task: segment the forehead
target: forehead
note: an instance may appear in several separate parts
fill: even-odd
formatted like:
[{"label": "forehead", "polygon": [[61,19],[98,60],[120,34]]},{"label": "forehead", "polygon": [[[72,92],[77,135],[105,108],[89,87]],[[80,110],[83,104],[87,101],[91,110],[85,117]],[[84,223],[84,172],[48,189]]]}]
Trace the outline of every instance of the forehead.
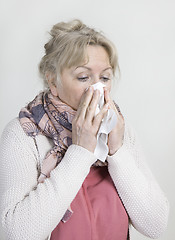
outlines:
[{"label": "forehead", "polygon": [[87,59],[88,57],[87,62],[88,60],[87,64],[92,62],[95,63],[93,62],[99,63],[97,62],[102,63],[110,65],[109,57],[107,52],[104,47],[96,45],[95,46],[91,45],[87,46]]},{"label": "forehead", "polygon": [[110,64],[109,57],[105,49],[101,46],[87,46],[86,52],[86,56],[85,61],[81,64],[77,64],[79,65],[75,67],[75,70],[85,68],[83,69],[91,71],[96,70],[103,71],[108,70],[112,70],[112,68]]},{"label": "forehead", "polygon": [[66,69],[72,73],[74,73],[84,71],[99,72],[108,71],[113,73],[113,70],[111,65],[110,62],[108,54],[104,47],[97,45],[88,45],[85,49],[84,53],[85,53],[83,58],[74,65],[74,64],[70,67],[63,69],[64,72]]}]

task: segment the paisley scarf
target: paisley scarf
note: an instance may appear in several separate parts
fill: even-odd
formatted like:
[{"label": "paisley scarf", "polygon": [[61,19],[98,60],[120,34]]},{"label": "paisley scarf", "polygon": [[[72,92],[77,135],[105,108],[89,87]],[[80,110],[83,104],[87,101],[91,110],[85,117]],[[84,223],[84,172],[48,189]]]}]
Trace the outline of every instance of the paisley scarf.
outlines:
[{"label": "paisley scarf", "polygon": [[[50,91],[45,91],[37,95],[33,101],[28,104],[25,108],[22,108],[19,114],[19,119],[22,127],[26,134],[34,138],[39,134],[41,134],[53,140],[54,146],[48,153],[46,157],[43,162],[41,169],[41,174],[45,176],[40,175],[39,182],[43,182],[43,177],[49,177],[51,172],[61,161],[67,149],[72,143],[72,121],[76,113],[72,108],[63,102],[57,97],[53,96]],[[102,166],[106,165],[106,162],[97,161],[94,166]],[[55,156],[50,158],[49,157],[50,155]]]}]

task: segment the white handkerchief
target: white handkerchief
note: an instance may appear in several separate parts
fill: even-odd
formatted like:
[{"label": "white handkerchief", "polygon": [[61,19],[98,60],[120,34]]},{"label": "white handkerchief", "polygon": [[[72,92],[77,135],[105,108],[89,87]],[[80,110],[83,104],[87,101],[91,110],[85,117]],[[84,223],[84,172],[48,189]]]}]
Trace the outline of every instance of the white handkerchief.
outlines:
[{"label": "white handkerchief", "polygon": [[[108,135],[111,131],[116,125],[117,121],[117,116],[114,110],[113,109],[109,109],[106,116],[103,119],[97,135],[97,144],[95,149],[94,154],[97,158],[103,162],[105,162],[106,159],[108,154],[108,147],[107,145]],[[103,106],[104,104],[104,89],[102,89],[106,86],[100,82],[93,85],[94,90],[97,89],[100,91],[100,97],[99,102],[96,109],[95,115],[97,115]]]}]

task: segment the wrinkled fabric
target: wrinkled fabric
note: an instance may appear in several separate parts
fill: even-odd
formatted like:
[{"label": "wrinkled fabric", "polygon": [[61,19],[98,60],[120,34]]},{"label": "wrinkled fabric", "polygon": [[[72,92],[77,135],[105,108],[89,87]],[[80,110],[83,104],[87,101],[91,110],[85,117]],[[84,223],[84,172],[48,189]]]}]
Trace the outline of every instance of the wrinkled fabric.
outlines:
[{"label": "wrinkled fabric", "polygon": [[[39,133],[53,140],[54,146],[48,153],[45,159],[44,159],[41,171],[46,177],[50,177],[50,172],[60,163],[67,149],[72,143],[72,121],[76,113],[71,107],[63,102],[57,97],[53,96],[50,91],[45,91],[36,96],[34,100],[30,102],[27,106],[21,109],[19,116],[20,123],[22,127],[27,135],[35,138]],[[98,166],[102,166],[107,165],[107,162],[101,162],[99,159],[94,165]],[[40,175],[39,182],[43,182],[43,175]],[[56,158],[48,158],[51,153]],[[44,168],[47,171],[43,171]]]}]

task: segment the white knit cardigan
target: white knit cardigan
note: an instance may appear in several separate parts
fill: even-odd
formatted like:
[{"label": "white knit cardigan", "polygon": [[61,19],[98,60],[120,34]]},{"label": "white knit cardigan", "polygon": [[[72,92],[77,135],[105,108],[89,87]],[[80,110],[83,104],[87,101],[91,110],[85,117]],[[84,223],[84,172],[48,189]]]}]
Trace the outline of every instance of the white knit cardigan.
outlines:
[{"label": "white knit cardigan", "polygon": [[[36,136],[36,141],[32,138],[27,136],[22,129],[18,119],[16,118],[7,125],[2,135],[0,145],[0,212],[3,229],[6,240],[43,240],[48,239],[51,233],[63,216],[68,207],[72,202],[89,172],[91,166],[96,160],[95,155],[84,148],[77,145],[71,145],[68,149],[60,164],[51,172],[51,176],[42,183],[38,184],[37,180],[39,175],[42,162],[48,151],[52,146],[52,142],[43,135]],[[130,219],[131,224],[141,233],[151,238],[158,238],[165,230],[167,223],[169,206],[167,200],[146,164],[135,134],[131,127],[126,126],[123,146],[112,156],[108,156],[108,169],[121,199],[126,209]]]}]

